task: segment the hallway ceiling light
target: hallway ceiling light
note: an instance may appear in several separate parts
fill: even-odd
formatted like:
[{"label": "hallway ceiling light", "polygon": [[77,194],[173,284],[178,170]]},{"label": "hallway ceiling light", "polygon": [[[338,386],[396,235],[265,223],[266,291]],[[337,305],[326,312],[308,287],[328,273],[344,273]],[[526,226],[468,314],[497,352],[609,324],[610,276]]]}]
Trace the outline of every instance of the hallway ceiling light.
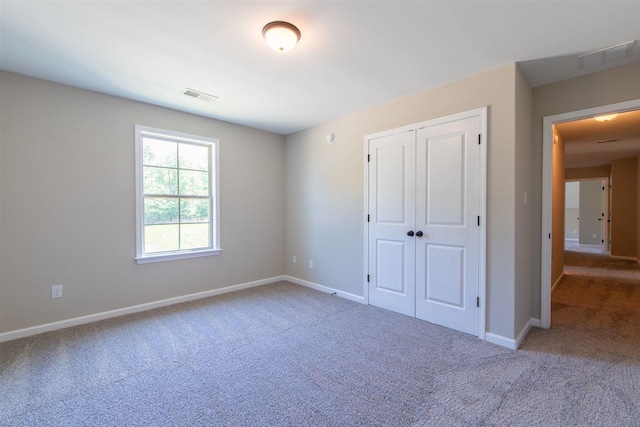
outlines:
[{"label": "hallway ceiling light", "polygon": [[300,40],[301,34],[297,27],[287,22],[281,21],[274,21],[265,25],[262,32],[263,36],[271,48],[276,51],[284,53],[294,48],[298,41]]},{"label": "hallway ceiling light", "polygon": [[605,122],[610,121],[614,119],[618,116],[618,113],[615,113],[611,114],[594,117],[595,120],[601,122]]}]

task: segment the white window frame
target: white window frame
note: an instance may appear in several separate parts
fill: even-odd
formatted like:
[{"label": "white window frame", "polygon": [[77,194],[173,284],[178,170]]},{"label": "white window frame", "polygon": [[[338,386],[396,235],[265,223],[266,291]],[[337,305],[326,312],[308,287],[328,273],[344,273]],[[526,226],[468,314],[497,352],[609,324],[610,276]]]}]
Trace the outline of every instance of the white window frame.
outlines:
[{"label": "white window frame", "polygon": [[[135,125],[135,165],[136,251],[135,261],[139,264],[216,255],[221,254],[220,241],[220,212],[219,145],[219,139],[198,136],[139,125]],[[211,200],[210,218],[211,222],[210,231],[211,248],[144,254],[144,204],[143,181],[143,136],[153,136],[178,142],[193,143],[210,146],[209,173]]]}]

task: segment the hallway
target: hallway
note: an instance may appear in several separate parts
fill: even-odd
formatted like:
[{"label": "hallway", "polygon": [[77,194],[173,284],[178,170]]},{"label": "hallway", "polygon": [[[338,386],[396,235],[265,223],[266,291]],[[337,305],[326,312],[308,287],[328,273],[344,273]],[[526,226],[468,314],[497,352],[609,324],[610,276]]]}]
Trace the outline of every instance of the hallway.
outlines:
[{"label": "hallway", "polygon": [[565,276],[552,295],[552,329],[563,330],[561,334],[567,342],[580,347],[573,350],[589,357],[633,360],[635,364],[640,363],[640,350],[638,346],[640,339],[640,266],[637,262],[614,260],[602,255],[571,252],[565,252]]}]

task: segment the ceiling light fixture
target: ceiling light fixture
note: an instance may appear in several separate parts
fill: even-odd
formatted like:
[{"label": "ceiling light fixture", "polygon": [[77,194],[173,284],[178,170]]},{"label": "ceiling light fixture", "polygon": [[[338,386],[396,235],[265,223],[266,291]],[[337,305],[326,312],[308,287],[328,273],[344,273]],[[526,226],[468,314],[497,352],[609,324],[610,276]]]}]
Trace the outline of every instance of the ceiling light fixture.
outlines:
[{"label": "ceiling light fixture", "polygon": [[294,48],[298,41],[300,40],[301,34],[298,28],[288,22],[278,21],[274,21],[265,25],[262,32],[263,36],[271,48],[276,51],[284,53]]},{"label": "ceiling light fixture", "polygon": [[605,115],[594,117],[595,120],[601,122],[605,122],[610,121],[614,119],[618,116],[618,113],[612,113],[614,114]]}]

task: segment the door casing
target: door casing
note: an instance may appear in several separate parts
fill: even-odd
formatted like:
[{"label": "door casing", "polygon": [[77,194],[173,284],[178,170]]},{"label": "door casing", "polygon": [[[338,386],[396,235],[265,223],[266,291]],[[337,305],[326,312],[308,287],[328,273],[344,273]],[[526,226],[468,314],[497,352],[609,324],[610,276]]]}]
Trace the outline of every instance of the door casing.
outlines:
[{"label": "door casing", "polygon": [[487,155],[488,135],[487,126],[488,106],[475,109],[400,127],[364,136],[364,215],[364,239],[363,243],[364,253],[363,296],[365,304],[369,304],[369,285],[368,281],[369,269],[369,234],[368,230],[369,200],[369,170],[368,166],[369,140],[406,131],[414,130],[426,126],[431,126],[473,117],[478,117],[480,122],[480,143],[481,157],[480,173],[481,179],[479,200],[480,223],[479,230],[479,270],[478,275],[479,279],[478,288],[479,301],[478,338],[486,340],[486,309],[487,305],[486,286],[486,241],[487,219]]},{"label": "door casing", "polygon": [[543,117],[542,194],[542,209],[541,216],[542,220],[541,235],[541,279],[540,286],[541,304],[540,313],[541,327],[548,329],[551,325],[551,245],[552,239],[551,235],[552,219],[552,177],[553,155],[553,126],[558,123],[578,120],[615,112],[621,113],[640,109],[640,98],[634,100],[612,104]]}]

